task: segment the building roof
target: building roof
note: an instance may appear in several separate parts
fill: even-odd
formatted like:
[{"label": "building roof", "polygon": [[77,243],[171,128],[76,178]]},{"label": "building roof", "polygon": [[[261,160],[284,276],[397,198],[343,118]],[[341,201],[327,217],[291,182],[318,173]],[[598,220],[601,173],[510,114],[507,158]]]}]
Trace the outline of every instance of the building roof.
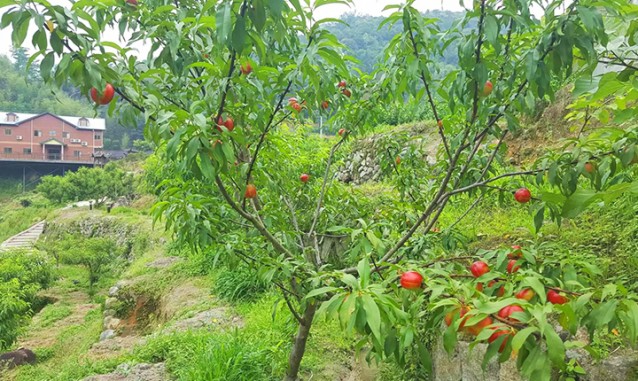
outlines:
[{"label": "building roof", "polygon": [[[0,125],[19,125],[24,122],[45,115],[50,115],[59,119],[67,123],[80,130],[105,130],[105,119],[101,118],[88,118],[80,116],[60,116],[50,113],[34,114],[6,112],[0,111]],[[88,126],[79,126],[79,120],[83,118],[88,121]],[[16,121],[8,121],[7,115],[16,115]]]}]

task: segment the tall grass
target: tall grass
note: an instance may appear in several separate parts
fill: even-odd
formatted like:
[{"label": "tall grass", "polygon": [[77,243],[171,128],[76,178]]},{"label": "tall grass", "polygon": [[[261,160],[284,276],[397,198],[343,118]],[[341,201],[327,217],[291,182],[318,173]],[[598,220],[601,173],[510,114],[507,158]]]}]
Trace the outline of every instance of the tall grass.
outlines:
[{"label": "tall grass", "polygon": [[278,380],[277,369],[271,351],[263,341],[252,340],[239,332],[214,334],[204,331],[177,333],[152,339],[143,347],[138,349],[135,357],[139,360],[151,362],[165,361],[169,371],[178,381],[231,381]]}]

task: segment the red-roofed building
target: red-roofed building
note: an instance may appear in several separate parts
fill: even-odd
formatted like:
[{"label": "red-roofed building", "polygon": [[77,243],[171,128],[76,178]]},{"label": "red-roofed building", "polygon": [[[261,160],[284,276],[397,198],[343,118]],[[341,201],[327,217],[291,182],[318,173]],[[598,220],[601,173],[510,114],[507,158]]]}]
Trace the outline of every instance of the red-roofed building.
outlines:
[{"label": "red-roofed building", "polygon": [[94,159],[93,155],[97,152],[102,151],[105,126],[105,120],[100,118],[94,118],[59,116],[50,113],[38,114],[26,114],[0,111],[0,160],[69,163],[93,163]]}]

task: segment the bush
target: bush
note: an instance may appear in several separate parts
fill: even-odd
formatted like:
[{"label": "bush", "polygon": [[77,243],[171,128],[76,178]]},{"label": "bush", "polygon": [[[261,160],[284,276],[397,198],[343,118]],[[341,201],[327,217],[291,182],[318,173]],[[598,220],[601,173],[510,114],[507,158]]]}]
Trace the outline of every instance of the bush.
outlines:
[{"label": "bush", "polygon": [[48,287],[52,280],[51,267],[45,256],[38,252],[20,250],[0,253],[0,349],[8,348],[16,339],[21,328],[30,316],[33,307],[37,300],[37,292],[44,288]]},{"label": "bush", "polygon": [[122,260],[122,248],[118,247],[115,241],[111,239],[102,237],[97,237],[87,238],[83,236],[66,234],[63,238],[51,245],[49,245],[47,249],[60,263],[74,265],[79,265],[85,267],[88,272],[89,284],[89,291],[93,291],[93,286],[97,283],[102,276],[111,272],[118,268]]},{"label": "bush", "polygon": [[54,176],[46,176],[42,178],[41,183],[37,186],[36,191],[42,194],[53,202],[60,203],[72,201],[96,199],[99,202],[103,202],[107,198],[115,199],[122,196],[127,196],[133,194],[133,178],[113,163],[109,163],[103,168],[81,168],[76,172],[68,172],[64,177]]}]

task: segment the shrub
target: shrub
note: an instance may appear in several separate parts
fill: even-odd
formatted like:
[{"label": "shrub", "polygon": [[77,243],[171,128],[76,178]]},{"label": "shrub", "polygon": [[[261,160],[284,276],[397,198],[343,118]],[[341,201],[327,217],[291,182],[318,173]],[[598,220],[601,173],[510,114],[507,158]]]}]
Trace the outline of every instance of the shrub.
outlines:
[{"label": "shrub", "polygon": [[21,328],[30,316],[33,306],[36,301],[36,295],[39,290],[48,287],[52,279],[50,264],[40,252],[19,250],[0,253],[0,350],[10,346],[16,340]]}]

